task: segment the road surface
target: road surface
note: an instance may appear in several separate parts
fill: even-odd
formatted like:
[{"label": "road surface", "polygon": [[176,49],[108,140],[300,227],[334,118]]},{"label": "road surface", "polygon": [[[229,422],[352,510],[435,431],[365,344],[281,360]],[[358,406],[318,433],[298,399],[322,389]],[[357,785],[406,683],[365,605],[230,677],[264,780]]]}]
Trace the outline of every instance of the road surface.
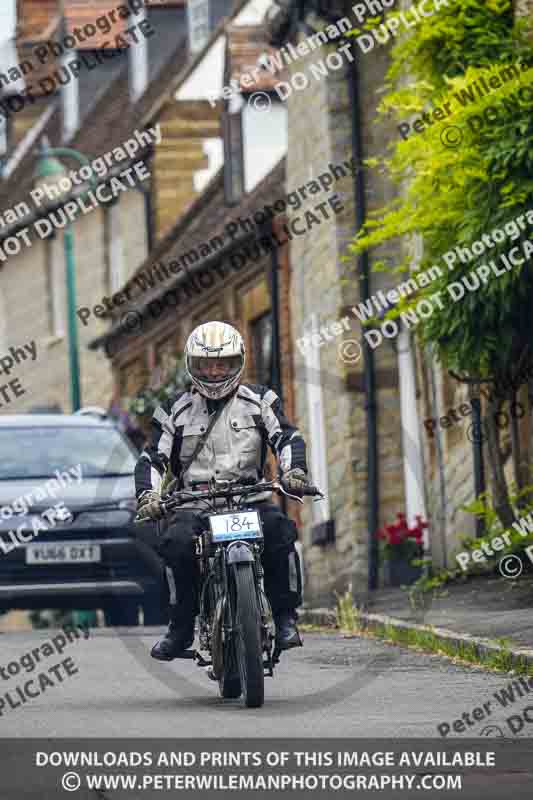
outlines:
[{"label": "road surface", "polygon": [[[479,736],[489,723],[503,728],[510,713],[517,713],[528,704],[528,696],[516,701],[511,710],[501,708],[492,695],[510,682],[513,676],[489,673],[479,668],[453,664],[448,660],[364,638],[343,638],[338,632],[305,634],[305,647],[283,655],[274,679],[266,679],[266,703],[262,709],[245,709],[240,701],[223,701],[218,694],[218,688],[193,661],[156,662],[148,656],[151,646],[163,629],[91,629],[89,637],[67,642],[61,654],[44,648],[60,631],[7,632],[0,635],[0,687],[4,703],[0,720],[0,737],[112,737],[131,736],[160,737],[266,737],[281,734],[286,737],[439,737],[438,725],[451,725],[466,712],[469,723],[456,737]],[[472,710],[492,700],[492,704],[478,722],[472,718]],[[37,696],[24,700],[19,696],[30,678],[29,692]],[[532,736],[533,724],[525,724],[519,735]],[[39,663],[28,654],[38,649]],[[41,689],[38,675],[47,674]]]}]

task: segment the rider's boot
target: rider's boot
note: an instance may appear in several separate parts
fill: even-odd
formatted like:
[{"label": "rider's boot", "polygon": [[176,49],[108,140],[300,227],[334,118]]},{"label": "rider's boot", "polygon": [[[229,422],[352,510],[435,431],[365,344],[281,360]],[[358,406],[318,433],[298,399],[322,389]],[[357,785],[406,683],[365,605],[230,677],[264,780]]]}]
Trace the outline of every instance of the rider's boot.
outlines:
[{"label": "rider's boot", "polygon": [[151,651],[151,656],[157,660],[168,661],[175,659],[184,651],[188,649],[192,644],[194,640],[194,629],[195,617],[192,609],[183,609],[180,607],[170,606],[170,622],[169,627],[164,637],[154,645]]},{"label": "rider's boot", "polygon": [[297,647],[303,646],[299,632],[296,625],[297,620],[297,616],[295,611],[291,609],[277,611],[274,617],[276,629],[276,645],[278,649],[282,651]]}]

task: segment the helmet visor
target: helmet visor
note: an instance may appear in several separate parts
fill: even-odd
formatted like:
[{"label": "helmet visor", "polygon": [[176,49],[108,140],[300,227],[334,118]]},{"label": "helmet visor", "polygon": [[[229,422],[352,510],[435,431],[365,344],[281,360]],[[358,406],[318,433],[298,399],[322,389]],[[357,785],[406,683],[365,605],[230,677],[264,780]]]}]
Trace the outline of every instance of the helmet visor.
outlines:
[{"label": "helmet visor", "polygon": [[209,383],[216,383],[225,381],[238,374],[242,367],[243,361],[242,354],[228,357],[189,357],[189,370],[192,376],[201,381]]}]

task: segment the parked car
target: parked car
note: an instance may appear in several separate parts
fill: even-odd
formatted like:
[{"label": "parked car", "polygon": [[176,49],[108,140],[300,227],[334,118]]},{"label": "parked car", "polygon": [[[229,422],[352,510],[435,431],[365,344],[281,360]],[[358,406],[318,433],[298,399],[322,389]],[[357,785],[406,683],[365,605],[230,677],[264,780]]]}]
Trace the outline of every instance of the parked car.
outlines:
[{"label": "parked car", "polygon": [[[136,625],[139,620],[139,607],[143,608],[145,624],[163,624],[166,620],[162,563],[148,543],[151,531],[142,538],[142,530],[152,525],[132,526],[136,506],[133,474],[137,456],[136,450],[102,411],[92,409],[76,414],[0,415],[0,610],[50,608],[75,609],[102,608],[108,625]],[[55,511],[42,515],[57,504]]]}]

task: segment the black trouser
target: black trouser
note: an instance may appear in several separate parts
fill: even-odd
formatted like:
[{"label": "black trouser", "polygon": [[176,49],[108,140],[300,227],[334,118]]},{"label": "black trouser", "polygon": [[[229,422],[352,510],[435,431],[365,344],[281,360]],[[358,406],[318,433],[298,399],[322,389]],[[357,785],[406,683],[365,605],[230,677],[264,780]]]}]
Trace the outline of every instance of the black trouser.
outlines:
[{"label": "black trouser", "polygon": [[[301,604],[301,575],[299,558],[294,546],[297,536],[296,525],[276,505],[269,503],[258,503],[253,506],[260,512],[264,535],[264,549],[262,557],[265,590],[274,614],[282,610],[293,610]],[[180,511],[168,522],[162,522],[158,551],[165,561],[171,610],[183,620],[198,613],[198,565],[194,555],[193,535],[205,529],[208,523],[203,511]]]}]

